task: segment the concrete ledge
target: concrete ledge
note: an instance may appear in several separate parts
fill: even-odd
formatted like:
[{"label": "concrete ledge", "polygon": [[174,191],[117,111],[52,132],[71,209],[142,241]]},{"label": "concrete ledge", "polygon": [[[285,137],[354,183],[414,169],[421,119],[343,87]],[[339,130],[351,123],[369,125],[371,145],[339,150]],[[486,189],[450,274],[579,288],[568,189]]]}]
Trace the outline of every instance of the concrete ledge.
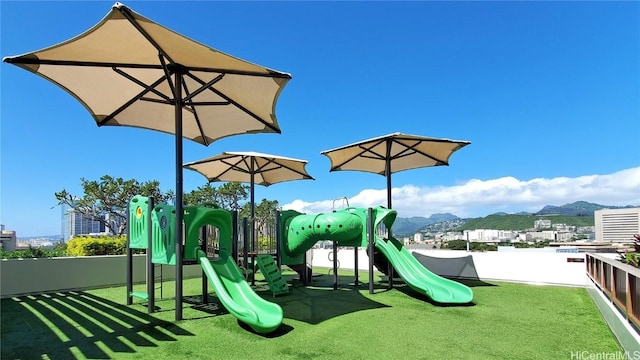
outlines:
[{"label": "concrete ledge", "polygon": [[[123,286],[126,282],[126,255],[118,256],[65,257],[57,258],[15,259],[1,259],[0,264],[0,298],[4,298],[21,295],[38,293],[117,286]],[[134,283],[145,283],[145,255],[133,255],[133,277]],[[201,267],[197,265],[184,266],[183,273],[184,278],[201,276]],[[163,280],[173,280],[175,276],[175,266],[165,266],[161,267]]]}]

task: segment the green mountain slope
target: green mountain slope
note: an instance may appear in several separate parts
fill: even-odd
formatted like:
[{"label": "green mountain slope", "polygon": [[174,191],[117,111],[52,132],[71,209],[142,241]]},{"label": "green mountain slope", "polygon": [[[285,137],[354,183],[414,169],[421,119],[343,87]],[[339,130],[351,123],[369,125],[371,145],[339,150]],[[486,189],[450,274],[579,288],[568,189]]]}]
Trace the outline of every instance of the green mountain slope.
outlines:
[{"label": "green mountain slope", "polygon": [[458,217],[451,214],[446,213],[444,214],[432,214],[429,218],[423,217],[418,217],[404,218],[398,217],[394,223],[392,227],[393,234],[399,236],[403,236],[412,235],[419,230],[424,228],[427,226],[438,222],[458,219]]},{"label": "green mountain slope", "polygon": [[607,208],[614,209],[634,207],[630,205],[626,206],[609,206],[593,203],[582,201],[578,201],[576,202],[567,204],[559,206],[548,205],[544,207],[535,214],[538,215],[570,215],[572,216],[593,215],[594,211],[603,209]]}]

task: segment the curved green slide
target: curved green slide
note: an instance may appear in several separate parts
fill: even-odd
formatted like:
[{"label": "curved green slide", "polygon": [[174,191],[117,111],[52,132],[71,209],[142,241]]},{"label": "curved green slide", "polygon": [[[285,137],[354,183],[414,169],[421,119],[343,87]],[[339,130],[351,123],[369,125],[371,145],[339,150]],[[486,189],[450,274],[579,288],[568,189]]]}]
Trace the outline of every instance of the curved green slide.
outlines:
[{"label": "curved green slide", "polygon": [[463,304],[470,303],[473,299],[473,293],[471,289],[465,285],[442,277],[430,271],[426,268],[395,238],[383,239],[376,236],[375,241],[375,246],[387,257],[402,279],[414,290],[419,293],[426,295],[434,301],[439,303],[456,304]]},{"label": "curved green slide", "polygon": [[225,308],[233,315],[259,333],[271,333],[281,325],[283,318],[283,310],[279,305],[265,300],[255,293],[242,275],[239,269],[227,252],[221,248],[218,259],[210,262],[203,250],[197,249],[196,256],[218,297]]}]

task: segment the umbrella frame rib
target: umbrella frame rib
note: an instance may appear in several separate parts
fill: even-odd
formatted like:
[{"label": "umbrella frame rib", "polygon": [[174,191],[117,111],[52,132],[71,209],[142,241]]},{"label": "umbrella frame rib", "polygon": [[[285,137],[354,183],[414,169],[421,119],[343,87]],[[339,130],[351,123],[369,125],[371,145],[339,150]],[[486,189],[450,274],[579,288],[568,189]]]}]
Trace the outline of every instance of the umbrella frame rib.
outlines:
[{"label": "umbrella frame rib", "polygon": [[[163,69],[163,65],[147,64],[124,63],[102,62],[72,61],[73,60],[52,60],[32,58],[5,57],[2,62],[14,64],[35,65],[56,65],[67,66],[90,67],[111,67],[139,69],[153,69],[158,70]],[[221,73],[235,75],[276,78],[285,79],[291,79],[291,75],[272,71],[266,73],[219,68],[185,67],[190,71],[200,72]]]}]

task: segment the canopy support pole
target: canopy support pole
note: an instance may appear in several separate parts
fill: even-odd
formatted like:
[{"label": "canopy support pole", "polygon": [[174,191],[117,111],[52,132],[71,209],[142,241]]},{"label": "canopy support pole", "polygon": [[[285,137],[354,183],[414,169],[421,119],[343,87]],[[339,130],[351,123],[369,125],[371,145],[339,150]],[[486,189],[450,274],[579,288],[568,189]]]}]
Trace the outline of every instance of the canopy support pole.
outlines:
[{"label": "canopy support pole", "polygon": [[[252,271],[255,271],[256,248],[255,229],[255,194],[254,190],[255,186],[254,182],[255,180],[255,162],[253,158],[250,158],[251,163],[250,168],[250,199],[251,203],[250,210],[250,234],[251,242],[252,262],[251,260]],[[251,281],[251,285],[255,287],[255,273],[252,272]]]},{"label": "canopy support pole", "polygon": [[[385,173],[387,184],[387,208],[390,209],[392,208],[391,173],[391,147],[392,143],[391,139],[387,139],[386,156]],[[393,289],[393,276],[394,278],[393,270],[394,270],[390,260],[388,263],[388,289]],[[391,238],[392,235],[390,227],[388,230],[387,228],[388,237]]]},{"label": "canopy support pole", "polygon": [[175,254],[176,258],[175,275],[175,320],[179,321],[183,319],[183,308],[182,304],[183,286],[182,280],[183,278],[183,248],[182,244],[183,238],[183,176],[182,165],[183,161],[182,116],[182,108],[183,104],[182,95],[182,73],[178,70],[175,74],[175,85],[174,89],[175,101],[175,139],[176,161],[176,199],[175,208],[176,212],[175,239]]}]

